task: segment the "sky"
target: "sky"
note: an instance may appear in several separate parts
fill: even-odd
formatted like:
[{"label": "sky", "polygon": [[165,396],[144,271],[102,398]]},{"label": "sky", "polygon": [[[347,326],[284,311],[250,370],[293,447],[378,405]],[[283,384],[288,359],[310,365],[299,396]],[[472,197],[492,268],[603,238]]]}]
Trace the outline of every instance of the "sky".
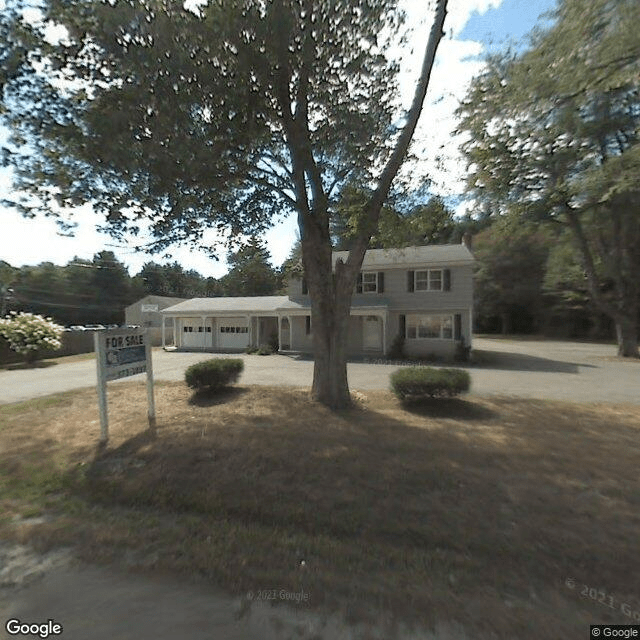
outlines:
[{"label": "sky", "polygon": [[[472,78],[483,70],[482,57],[489,51],[497,50],[508,44],[520,44],[542,15],[555,7],[555,0],[449,0],[449,8],[445,24],[445,36],[439,46],[425,105],[412,148],[433,182],[430,190],[456,203],[464,189],[465,167],[458,150],[461,140],[451,135],[457,124],[454,113]],[[178,261],[185,269],[194,269],[206,277],[219,277],[226,273],[225,251],[221,249],[219,262],[202,253],[186,247],[171,249],[171,258],[135,252],[129,245],[118,245],[107,235],[98,233],[96,216],[88,205],[76,211],[73,218],[78,224],[73,237],[62,236],[53,221],[45,218],[25,219],[15,212],[0,205],[0,258],[15,266],[49,261],[62,266],[75,257],[90,259],[102,249],[112,250],[134,276],[147,261],[166,262]],[[413,27],[401,62],[402,74],[400,79],[401,101],[409,107],[431,23],[425,0],[401,0],[407,14],[407,24]],[[297,228],[295,218],[291,216],[272,227],[264,236],[274,266],[278,266],[287,258],[296,238]],[[0,200],[11,193],[10,169],[0,169]],[[463,213],[468,205],[463,202],[456,206],[457,213]],[[0,130],[0,144],[4,134]]]}]

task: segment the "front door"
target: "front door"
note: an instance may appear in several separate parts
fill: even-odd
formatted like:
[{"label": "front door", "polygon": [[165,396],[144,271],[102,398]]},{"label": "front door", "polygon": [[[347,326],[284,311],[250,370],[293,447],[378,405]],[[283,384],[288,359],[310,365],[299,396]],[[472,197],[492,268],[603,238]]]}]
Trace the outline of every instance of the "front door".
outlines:
[{"label": "front door", "polygon": [[382,351],[382,324],[381,319],[377,316],[365,316],[363,319],[363,347],[365,350],[378,351]]}]

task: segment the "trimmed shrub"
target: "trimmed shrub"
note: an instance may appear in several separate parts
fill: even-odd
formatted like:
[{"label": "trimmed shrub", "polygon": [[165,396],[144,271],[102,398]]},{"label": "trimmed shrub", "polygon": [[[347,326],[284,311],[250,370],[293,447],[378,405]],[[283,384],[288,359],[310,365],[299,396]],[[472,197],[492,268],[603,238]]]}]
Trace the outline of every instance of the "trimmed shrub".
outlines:
[{"label": "trimmed shrub", "polygon": [[63,327],[56,324],[51,319],[29,313],[20,313],[12,312],[9,316],[0,320],[0,335],[6,339],[12,350],[23,356],[26,362],[32,362],[41,357],[44,351],[61,349],[61,338]]},{"label": "trimmed shrub", "polygon": [[257,355],[272,355],[274,352],[274,350],[270,344],[262,344],[256,351]]},{"label": "trimmed shrub", "polygon": [[189,387],[198,390],[218,390],[238,381],[239,377],[243,370],[244,366],[243,360],[239,359],[233,359],[217,358],[197,363],[188,367],[185,373],[185,381]]},{"label": "trimmed shrub", "polygon": [[470,386],[470,376],[468,372],[461,369],[446,368],[438,369],[430,367],[406,367],[398,370],[390,375],[391,390],[401,400],[416,400],[430,398],[445,398],[452,397],[469,390]]}]

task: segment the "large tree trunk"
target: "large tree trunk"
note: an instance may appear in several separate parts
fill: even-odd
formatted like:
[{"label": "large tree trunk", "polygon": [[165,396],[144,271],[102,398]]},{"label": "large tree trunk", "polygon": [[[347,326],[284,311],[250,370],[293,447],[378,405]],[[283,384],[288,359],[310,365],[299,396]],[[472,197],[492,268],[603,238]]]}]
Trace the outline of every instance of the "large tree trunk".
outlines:
[{"label": "large tree trunk", "polygon": [[615,319],[616,333],[618,345],[618,355],[624,357],[632,357],[639,358],[640,354],[638,346],[638,324],[636,319],[620,316]]},{"label": "large tree trunk", "polygon": [[314,372],[312,390],[312,397],[335,410],[346,408],[350,403],[350,395],[347,376],[347,354],[350,316],[340,312],[336,309],[330,318],[326,317],[322,319],[322,314],[315,314],[313,323],[314,343]]},{"label": "large tree trunk", "polygon": [[355,275],[341,263],[333,273],[331,261],[331,247],[319,242],[316,230],[312,230],[303,242],[303,261],[312,304],[312,319],[311,328],[313,336],[314,356],[314,373],[312,387],[312,397],[335,410],[346,408],[351,403],[347,377],[347,355],[353,282],[355,284]]}]

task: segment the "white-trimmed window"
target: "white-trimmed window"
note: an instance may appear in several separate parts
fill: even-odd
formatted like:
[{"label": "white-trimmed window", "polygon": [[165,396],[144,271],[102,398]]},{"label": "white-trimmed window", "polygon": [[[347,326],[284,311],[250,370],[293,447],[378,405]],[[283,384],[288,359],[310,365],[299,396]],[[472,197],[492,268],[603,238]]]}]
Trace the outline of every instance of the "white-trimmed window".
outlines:
[{"label": "white-trimmed window", "polygon": [[375,271],[374,273],[362,273],[362,293],[377,293],[378,287],[378,275]]},{"label": "white-trimmed window", "polygon": [[356,293],[371,294],[380,293],[384,293],[384,272],[361,272],[358,276],[356,288]]},{"label": "white-trimmed window", "polygon": [[406,317],[406,338],[411,339],[436,339],[453,340],[454,328],[453,315],[427,314],[408,314]]},{"label": "white-trimmed window", "polygon": [[443,291],[443,269],[430,269],[428,270],[415,271],[415,291]]}]

